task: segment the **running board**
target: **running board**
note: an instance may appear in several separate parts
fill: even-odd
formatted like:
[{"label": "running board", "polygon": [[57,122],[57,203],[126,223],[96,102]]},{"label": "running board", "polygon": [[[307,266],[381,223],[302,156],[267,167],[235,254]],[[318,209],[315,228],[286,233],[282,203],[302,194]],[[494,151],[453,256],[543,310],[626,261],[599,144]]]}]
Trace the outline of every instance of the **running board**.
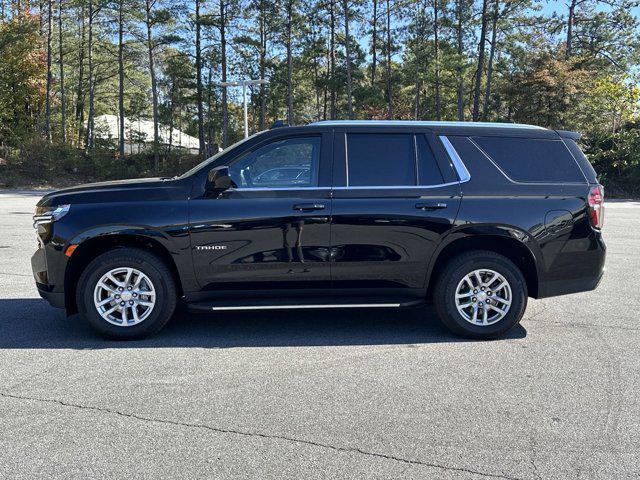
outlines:
[{"label": "running board", "polygon": [[238,311],[261,310],[291,310],[314,309],[370,308],[396,308],[416,306],[423,304],[424,301],[417,299],[389,299],[389,301],[360,301],[354,302],[353,299],[347,299],[343,302],[335,302],[335,298],[332,303],[321,303],[319,298],[305,300],[296,300],[288,299],[288,302],[279,303],[273,302],[273,299],[267,300],[256,300],[248,302],[246,300],[242,303],[227,301],[218,301],[191,303],[187,306],[192,310],[203,311]]}]

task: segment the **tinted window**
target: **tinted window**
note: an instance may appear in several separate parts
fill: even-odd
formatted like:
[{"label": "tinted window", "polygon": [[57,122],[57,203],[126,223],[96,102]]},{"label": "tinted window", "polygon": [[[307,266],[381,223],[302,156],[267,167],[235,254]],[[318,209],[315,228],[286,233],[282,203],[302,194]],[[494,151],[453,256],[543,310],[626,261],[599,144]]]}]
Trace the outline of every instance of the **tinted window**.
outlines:
[{"label": "tinted window", "polygon": [[516,181],[527,182],[585,182],[584,178],[574,159],[561,140],[552,140],[521,138],[497,137],[476,137],[472,138],[510,178]]},{"label": "tinted window", "polygon": [[349,186],[416,186],[416,167],[413,135],[409,134],[347,134],[347,173]]},{"label": "tinted window", "polygon": [[306,137],[285,139],[270,143],[246,154],[232,164],[230,168],[231,177],[238,186],[244,188],[289,188],[317,186],[317,172],[319,159],[320,143],[320,137]]},{"label": "tinted window", "polygon": [[591,183],[597,183],[597,175],[593,167],[589,161],[574,140],[566,138],[563,140],[569,149],[580,166],[582,170],[587,178]]},{"label": "tinted window", "polygon": [[426,139],[423,135],[416,135],[416,143],[418,163],[418,185],[434,185],[444,183],[443,177],[432,151]]}]

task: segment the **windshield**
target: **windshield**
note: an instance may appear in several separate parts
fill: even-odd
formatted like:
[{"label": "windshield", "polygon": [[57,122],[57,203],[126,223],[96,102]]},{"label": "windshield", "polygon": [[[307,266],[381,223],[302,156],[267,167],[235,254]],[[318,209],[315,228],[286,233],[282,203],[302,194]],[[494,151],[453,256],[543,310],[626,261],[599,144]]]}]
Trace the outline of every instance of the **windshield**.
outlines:
[{"label": "windshield", "polygon": [[251,139],[265,132],[263,130],[262,132],[258,132],[231,145],[212,156],[203,161],[192,168],[177,178],[184,178],[189,176],[206,167],[206,166],[215,162],[218,158],[227,153],[231,150],[241,145]]}]

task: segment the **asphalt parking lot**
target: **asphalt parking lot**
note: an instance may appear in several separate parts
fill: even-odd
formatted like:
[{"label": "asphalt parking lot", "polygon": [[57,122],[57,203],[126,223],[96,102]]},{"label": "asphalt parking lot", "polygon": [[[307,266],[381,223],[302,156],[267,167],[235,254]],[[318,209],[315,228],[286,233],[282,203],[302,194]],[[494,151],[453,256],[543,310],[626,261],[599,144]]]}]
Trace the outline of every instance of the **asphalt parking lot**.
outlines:
[{"label": "asphalt parking lot", "polygon": [[607,273],[598,291],[531,302],[522,324],[505,339],[491,342],[463,341],[445,332],[431,310],[234,313],[212,316],[179,315],[156,337],[143,341],[121,343],[101,340],[77,317],[67,318],[38,297],[31,274],[30,257],[36,245],[30,217],[40,193],[0,192],[0,478],[9,478],[385,478],[506,478],[510,479],[565,478],[640,478],[640,202],[608,202],[606,211]]}]

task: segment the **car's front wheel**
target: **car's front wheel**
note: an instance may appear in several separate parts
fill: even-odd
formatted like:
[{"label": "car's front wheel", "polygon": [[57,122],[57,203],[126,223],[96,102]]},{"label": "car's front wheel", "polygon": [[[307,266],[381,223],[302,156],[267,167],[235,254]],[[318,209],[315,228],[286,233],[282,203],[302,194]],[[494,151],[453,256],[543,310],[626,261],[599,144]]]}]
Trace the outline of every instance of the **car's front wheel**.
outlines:
[{"label": "car's front wheel", "polygon": [[446,265],[438,279],[434,293],[434,301],[439,318],[453,333],[472,338],[488,339],[500,337],[520,322],[526,308],[528,295],[526,282],[519,268],[508,258],[490,251],[472,251],[456,257]]},{"label": "car's front wheel", "polygon": [[158,257],[142,250],[131,248],[123,248],[107,252],[94,259],[85,269],[79,279],[77,291],[77,303],[81,314],[98,332],[107,337],[121,339],[133,339],[145,337],[160,330],[172,316],[177,302],[176,287],[171,273],[165,264]]}]

